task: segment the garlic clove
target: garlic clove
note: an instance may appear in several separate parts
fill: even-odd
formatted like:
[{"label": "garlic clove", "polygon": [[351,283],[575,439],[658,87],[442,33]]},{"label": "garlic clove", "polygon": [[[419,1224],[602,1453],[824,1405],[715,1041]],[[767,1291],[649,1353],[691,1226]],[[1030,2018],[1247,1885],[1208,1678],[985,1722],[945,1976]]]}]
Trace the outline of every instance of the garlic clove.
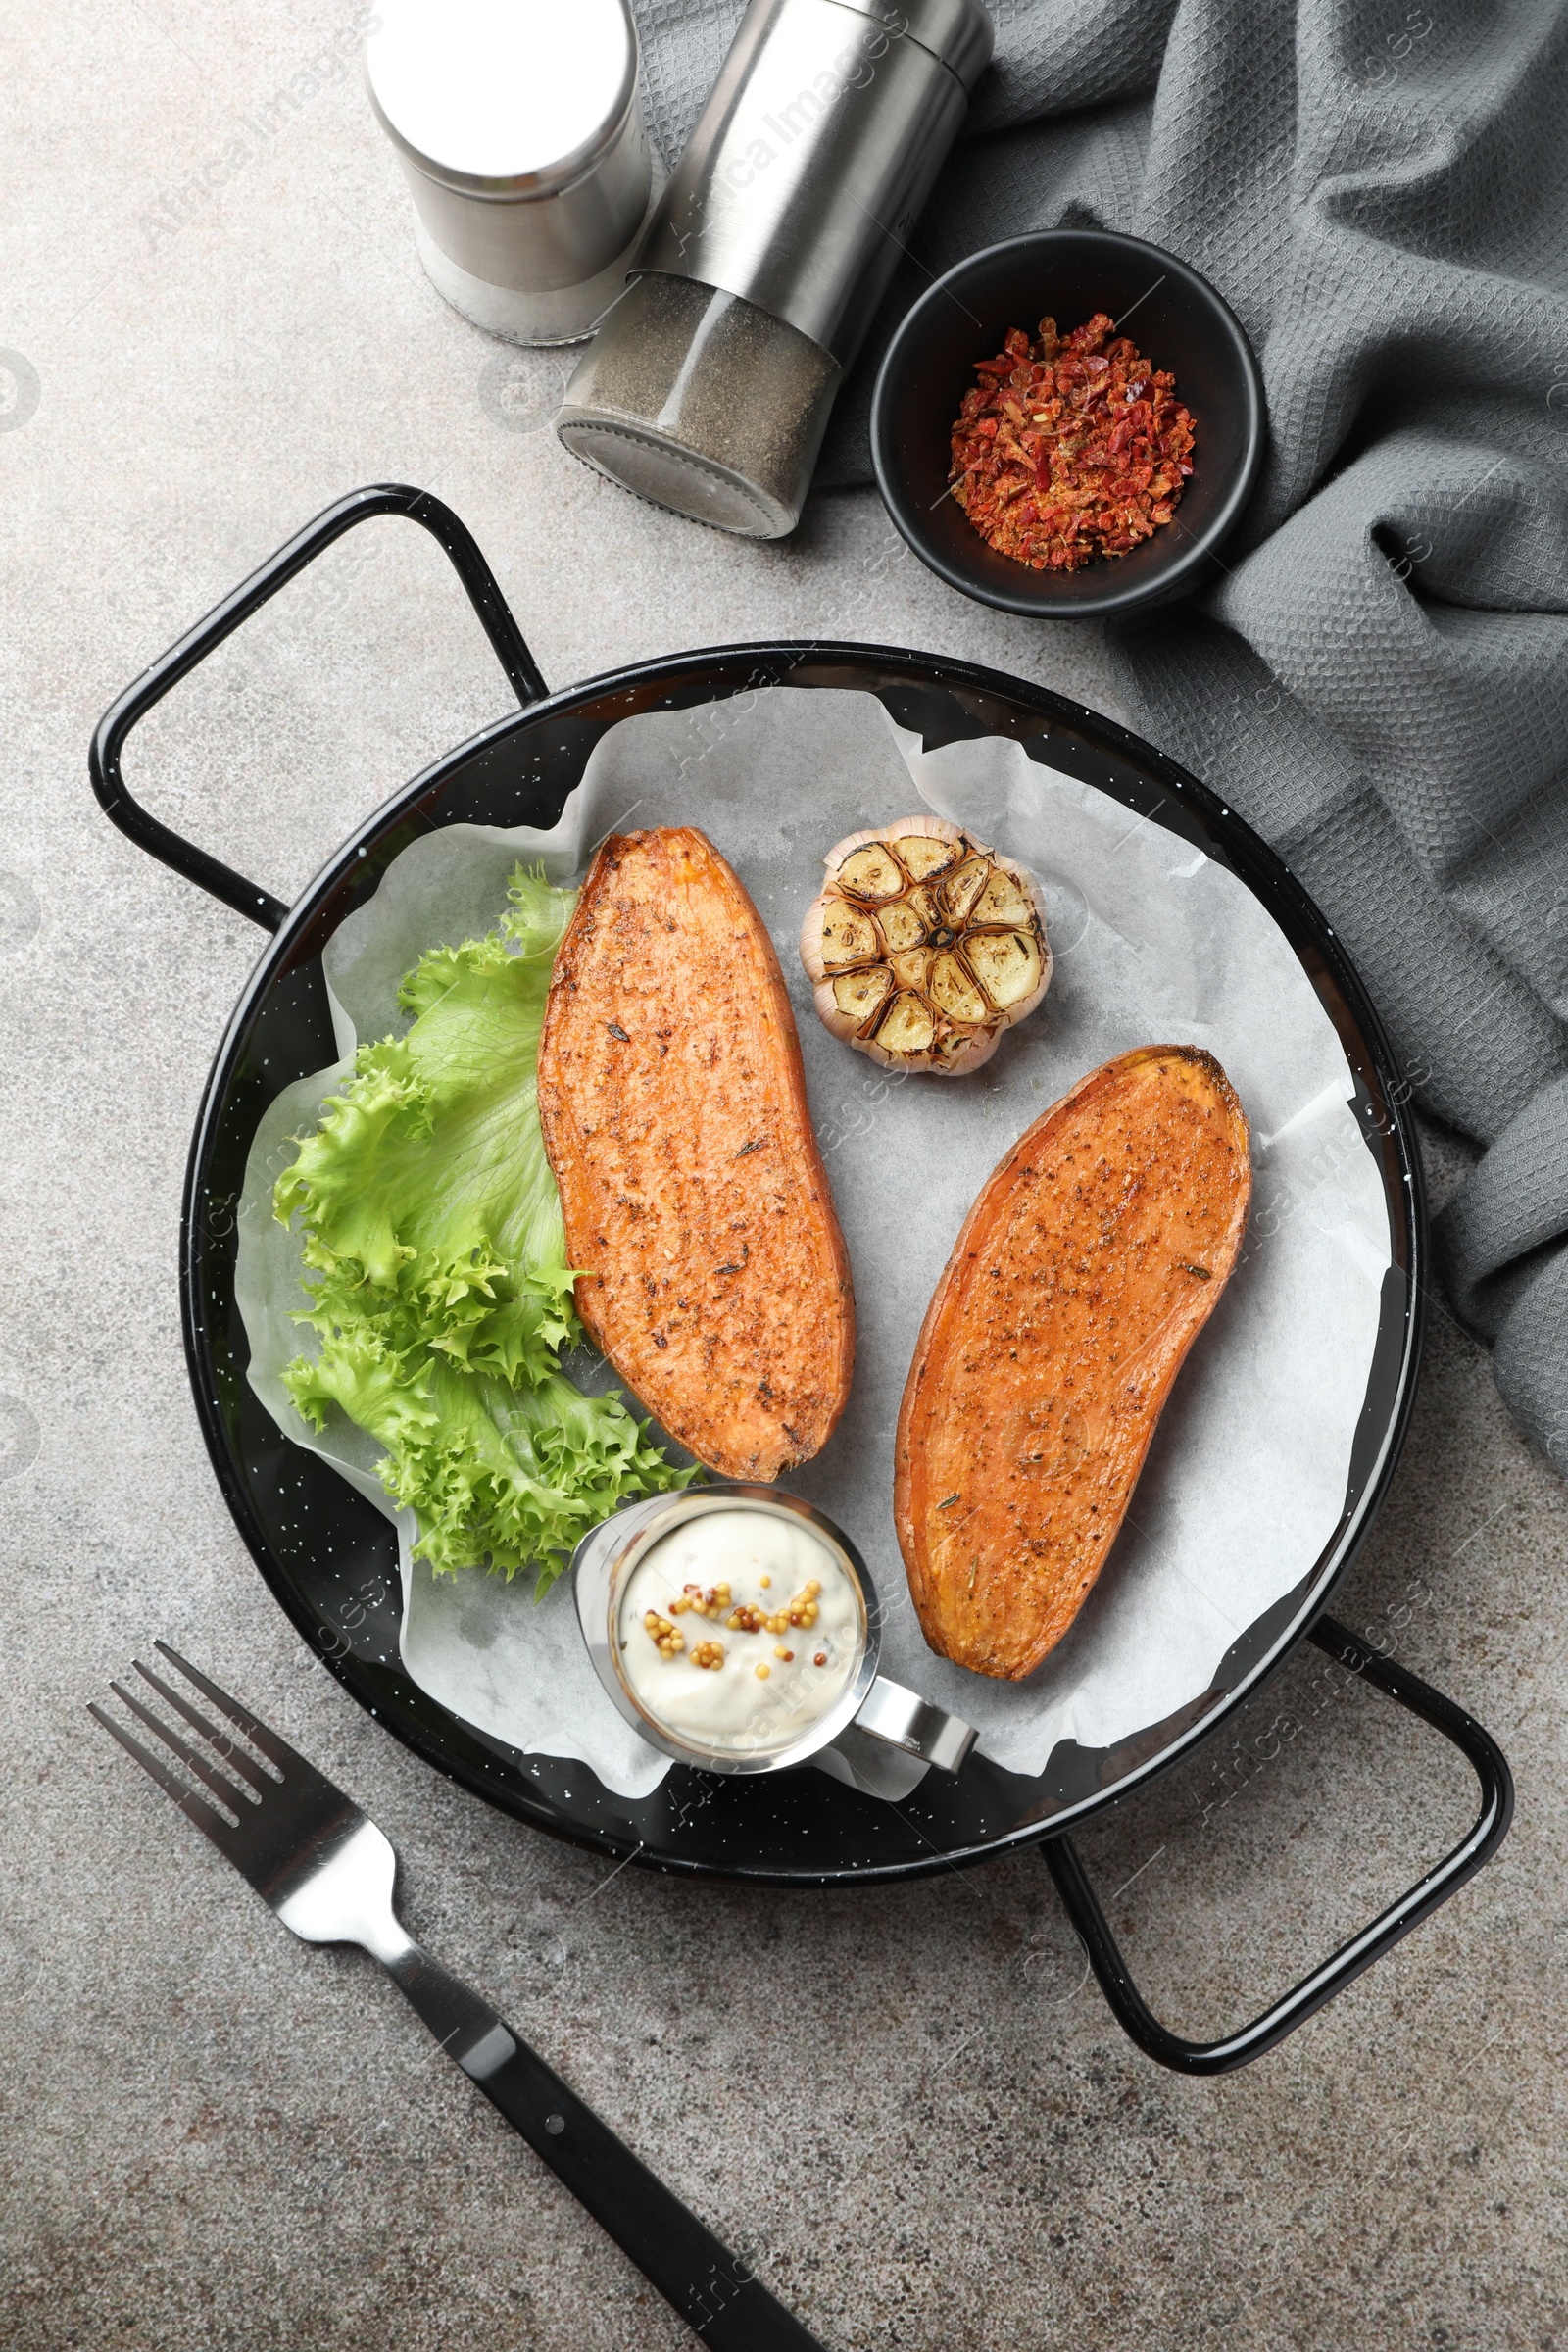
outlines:
[{"label": "garlic clove", "polygon": [[906,869],[916,882],[928,881],[948,871],[958,858],[962,842],[922,834],[893,835],[889,837],[896,840],[898,854]]},{"label": "garlic clove", "polygon": [[1034,938],[1021,932],[971,934],[966,944],[970,964],[990,1000],[1001,1011],[1009,1011],[1040,991],[1042,979],[1041,958]]},{"label": "garlic clove", "polygon": [[835,1006],[841,1015],[858,1029],[863,1030],[881,1010],[894,986],[894,974],[886,964],[878,964],[862,970],[839,976],[833,980],[831,993]]},{"label": "garlic clove", "polygon": [[950,951],[936,954],[932,962],[927,991],[933,1004],[952,1020],[968,1026],[979,1026],[989,1018],[991,1006],[956,955]]},{"label": "garlic clove", "polygon": [[918,946],[924,941],[928,927],[920,909],[910,904],[908,899],[902,899],[880,907],[878,920],[882,937],[889,954],[898,955]]},{"label": "garlic clove", "polygon": [[872,842],[851,853],[842,862],[835,877],[844,889],[862,901],[875,904],[898,896],[906,888],[908,878],[888,849],[879,842]]},{"label": "garlic clove", "polygon": [[1020,927],[1029,923],[1034,911],[1032,903],[1015,877],[1001,865],[994,865],[969,912],[968,919],[975,924]]},{"label": "garlic clove", "polygon": [[843,970],[875,957],[879,952],[878,934],[870,917],[842,900],[827,902],[821,912],[819,953],[826,971]]},{"label": "garlic clove", "polygon": [[941,905],[949,922],[956,925],[963,923],[968,917],[992,870],[987,858],[976,856],[969,858],[941,887]]},{"label": "garlic clove", "polygon": [[913,1056],[928,1053],[934,1041],[936,1023],[931,1007],[920,996],[911,991],[902,991],[894,998],[887,1014],[878,1026],[877,1041],[885,1052],[898,1056]]}]

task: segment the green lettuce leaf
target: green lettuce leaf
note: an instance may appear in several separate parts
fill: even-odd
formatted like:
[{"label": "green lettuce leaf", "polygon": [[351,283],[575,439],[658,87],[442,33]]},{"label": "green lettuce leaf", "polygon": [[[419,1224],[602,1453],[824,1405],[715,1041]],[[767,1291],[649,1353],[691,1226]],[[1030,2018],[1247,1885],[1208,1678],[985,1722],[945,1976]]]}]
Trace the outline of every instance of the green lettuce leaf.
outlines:
[{"label": "green lettuce leaf", "polygon": [[389,1494],[418,1519],[416,1551],[438,1574],[482,1564],[509,1577],[532,1564],[542,1598],[583,1533],[628,1498],[686,1485],[697,1472],[672,1466],[616,1395],[586,1396],[559,1370],[561,1351],[580,1342],[558,1194],[545,1152],[536,1102],[537,1051],[554,958],[576,898],[518,866],[504,918],[485,938],[428,952],[402,983],[400,1004],[416,1016],[406,1036],[361,1047],[350,1077],[274,1188],[274,1212],[285,1225],[299,1217],[310,1307],[295,1318],[316,1334],[318,1356],[300,1355],[282,1375],[295,1407],[319,1432],[334,1404],[386,1448],[377,1470]]}]

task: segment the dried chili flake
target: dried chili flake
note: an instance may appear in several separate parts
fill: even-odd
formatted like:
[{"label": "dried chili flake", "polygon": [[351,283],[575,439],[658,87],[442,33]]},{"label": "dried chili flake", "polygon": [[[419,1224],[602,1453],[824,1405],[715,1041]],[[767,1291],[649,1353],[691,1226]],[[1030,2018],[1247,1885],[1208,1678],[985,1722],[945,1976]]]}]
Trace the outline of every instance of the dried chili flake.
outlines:
[{"label": "dried chili flake", "polygon": [[1153,367],[1102,313],[1060,338],[1053,318],[1043,318],[1037,345],[1020,329],[1009,330],[1000,355],[976,363],[977,385],[965,395],[952,433],[952,494],[992,548],[1034,568],[1074,571],[1097,558],[1122,556],[1170,520],[1192,467],[1196,419],[1175,400],[1175,376]]}]

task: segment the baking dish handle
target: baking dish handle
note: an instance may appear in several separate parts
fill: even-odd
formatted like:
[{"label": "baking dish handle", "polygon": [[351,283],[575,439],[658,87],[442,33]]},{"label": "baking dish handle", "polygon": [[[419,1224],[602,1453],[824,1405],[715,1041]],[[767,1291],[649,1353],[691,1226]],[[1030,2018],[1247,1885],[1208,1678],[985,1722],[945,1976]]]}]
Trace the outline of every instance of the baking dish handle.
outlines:
[{"label": "baking dish handle", "polygon": [[1075,1848],[1065,1834],[1048,1842],[1042,1851],[1069,1916],[1085,1945],[1090,1964],[1116,2018],[1130,2037],[1152,2058],[1176,2071],[1196,2076],[1227,2073],[1264,2054],[1324,2006],[1476,1873],[1497,1849],[1511,1822],[1514,1786],[1506,1760],[1489,1734],[1457,1704],[1327,1615],[1310,1628],[1310,1639],[1335,1659],[1440,1731],[1468,1758],[1482,1788],[1482,1809],[1470,1834],[1417,1885],[1250,2025],[1214,2043],[1194,2043],[1156,2021],[1132,1979]]},{"label": "baking dish handle", "polygon": [[106,813],[132,841],[178,873],[272,933],[281,926],[287,906],[149,814],[130,795],[122,775],[121,755],[129,732],[172,687],[336,539],[363,520],[384,514],[403,514],[428,530],[446,552],[521,704],[543,699],[549,692],[479,547],[458,516],[435,496],[407,485],[378,483],[351,492],[327,508],[184,635],[117,699],[96,729],[88,760],[93,788]]}]

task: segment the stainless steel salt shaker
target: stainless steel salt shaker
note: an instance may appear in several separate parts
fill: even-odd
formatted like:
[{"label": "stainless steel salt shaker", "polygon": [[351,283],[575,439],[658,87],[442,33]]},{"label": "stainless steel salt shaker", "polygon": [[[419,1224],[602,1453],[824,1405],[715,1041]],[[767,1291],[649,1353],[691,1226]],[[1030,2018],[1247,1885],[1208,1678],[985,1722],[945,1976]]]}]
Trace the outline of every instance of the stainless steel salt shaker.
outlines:
[{"label": "stainless steel salt shaker", "polygon": [[745,535],[777,538],[796,526],[836,391],[858,347],[993,50],[993,23],[976,0],[753,0],[689,145],[655,210],[633,279],[573,373],[556,426],[565,447],[628,488],[682,513]]},{"label": "stainless steel salt shaker", "polygon": [[624,0],[379,0],[366,45],[367,75],[373,109],[396,149],[414,199],[417,252],[438,291],[474,324],[517,342],[554,345],[582,339],[623,289],[627,265],[645,223],[654,187],[652,157],[640,105],[638,40]]}]

